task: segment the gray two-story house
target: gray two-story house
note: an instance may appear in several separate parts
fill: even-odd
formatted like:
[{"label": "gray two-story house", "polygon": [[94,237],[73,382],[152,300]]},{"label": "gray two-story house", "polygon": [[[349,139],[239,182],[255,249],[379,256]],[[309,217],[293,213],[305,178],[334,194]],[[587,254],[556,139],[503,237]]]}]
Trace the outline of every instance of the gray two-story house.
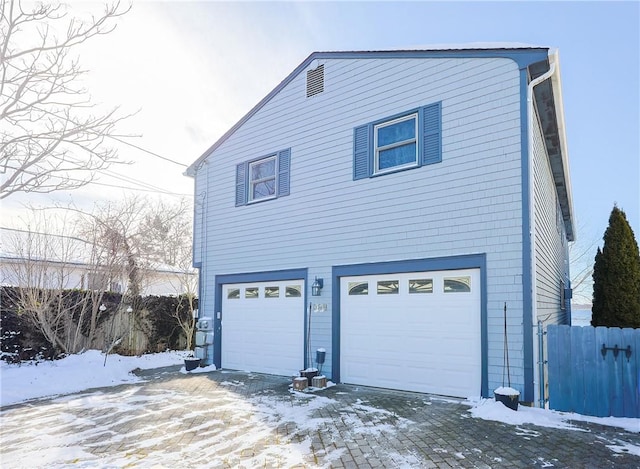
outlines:
[{"label": "gray two-story house", "polygon": [[318,347],[327,350],[323,371],[332,381],[462,397],[487,396],[505,380],[505,305],[511,385],[520,391],[522,401],[534,402],[540,395],[536,323],[568,323],[570,282],[567,242],[575,237],[558,55],[547,48],[503,45],[492,47],[456,47],[410,50],[313,53],[186,170],[195,180],[194,264],[200,271],[200,316],[214,317],[215,339],[212,355],[205,358],[219,367],[291,376],[314,362]]}]

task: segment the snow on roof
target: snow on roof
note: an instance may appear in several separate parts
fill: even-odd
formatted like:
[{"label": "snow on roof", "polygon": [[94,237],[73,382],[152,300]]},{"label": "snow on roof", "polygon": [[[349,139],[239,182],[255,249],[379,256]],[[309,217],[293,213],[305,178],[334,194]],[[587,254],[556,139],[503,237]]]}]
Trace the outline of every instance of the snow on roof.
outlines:
[{"label": "snow on roof", "polygon": [[27,257],[33,260],[45,260],[51,262],[63,262],[67,264],[88,264],[91,254],[91,245],[87,242],[75,237],[26,231],[24,230],[0,227],[0,258],[9,259],[23,259]]},{"label": "snow on roof", "polygon": [[[0,227],[0,259],[13,260],[28,258],[32,260],[78,265],[91,265],[93,256],[93,245],[89,242],[76,237],[54,234],[33,232],[17,229]],[[177,267],[158,262],[150,262],[145,267],[156,272],[190,274],[195,273],[191,271],[185,271]]]},{"label": "snow on roof", "polygon": [[455,50],[491,50],[528,49],[550,49],[546,46],[535,45],[517,42],[473,42],[471,43],[446,43],[419,45],[399,48],[379,49],[375,51],[422,51]]}]

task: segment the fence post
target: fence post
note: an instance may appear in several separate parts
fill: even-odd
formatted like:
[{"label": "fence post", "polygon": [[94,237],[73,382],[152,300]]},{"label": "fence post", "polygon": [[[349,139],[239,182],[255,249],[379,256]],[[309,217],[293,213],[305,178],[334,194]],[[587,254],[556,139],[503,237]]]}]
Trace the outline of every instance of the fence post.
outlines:
[{"label": "fence post", "polygon": [[538,342],[538,354],[539,376],[539,408],[545,408],[545,390],[544,367],[545,363],[544,358],[544,332],[542,322],[541,320],[538,320],[537,326]]}]

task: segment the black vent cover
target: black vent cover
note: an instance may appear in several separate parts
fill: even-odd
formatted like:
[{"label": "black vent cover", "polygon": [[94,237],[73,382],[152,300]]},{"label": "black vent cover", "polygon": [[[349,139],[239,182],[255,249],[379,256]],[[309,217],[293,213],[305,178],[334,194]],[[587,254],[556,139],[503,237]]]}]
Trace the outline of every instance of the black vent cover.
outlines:
[{"label": "black vent cover", "polygon": [[324,64],[320,64],[316,69],[307,71],[307,79],[306,96],[309,97],[316,95],[324,91]]}]

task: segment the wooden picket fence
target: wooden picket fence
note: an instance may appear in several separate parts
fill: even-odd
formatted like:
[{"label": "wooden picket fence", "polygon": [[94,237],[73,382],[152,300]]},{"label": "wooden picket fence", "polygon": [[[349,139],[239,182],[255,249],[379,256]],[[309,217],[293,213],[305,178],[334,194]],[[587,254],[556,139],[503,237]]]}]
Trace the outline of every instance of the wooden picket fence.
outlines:
[{"label": "wooden picket fence", "polygon": [[627,329],[584,326],[549,325],[547,330],[548,383],[549,405],[551,409],[601,417],[611,416],[640,418],[640,329]]}]

